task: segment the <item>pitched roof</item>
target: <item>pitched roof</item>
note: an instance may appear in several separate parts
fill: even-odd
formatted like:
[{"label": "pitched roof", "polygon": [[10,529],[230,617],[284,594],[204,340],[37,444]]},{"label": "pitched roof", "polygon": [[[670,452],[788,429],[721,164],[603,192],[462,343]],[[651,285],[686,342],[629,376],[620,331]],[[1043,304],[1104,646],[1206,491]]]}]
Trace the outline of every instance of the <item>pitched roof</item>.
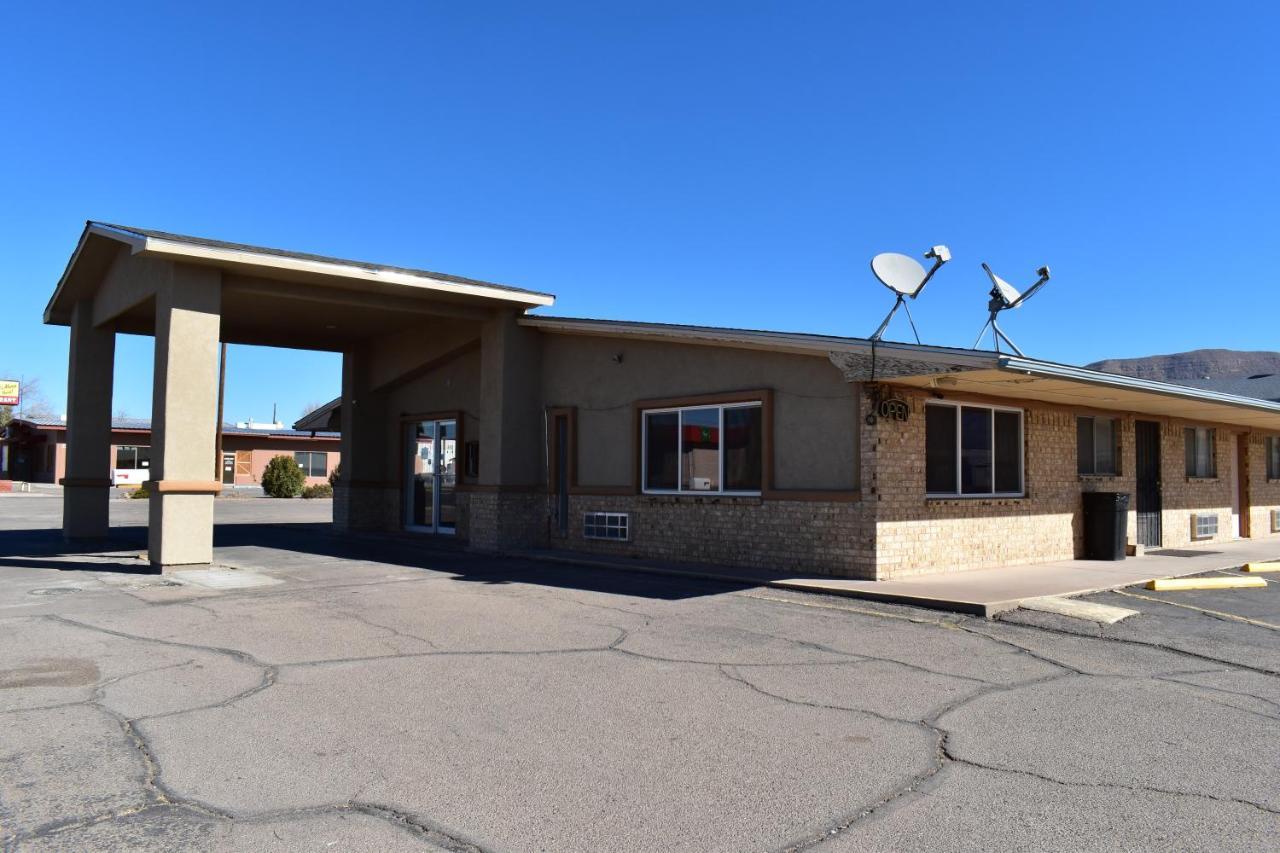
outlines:
[{"label": "pitched roof", "polygon": [[[336,439],[340,437],[338,433],[330,431],[321,431],[289,429],[252,429],[238,427],[234,424],[223,424],[223,435],[247,435],[267,437]],[[111,430],[116,431],[151,431],[150,419],[130,418],[113,418],[111,420]],[[15,422],[27,423],[39,428],[65,429],[67,424],[64,418],[49,416],[36,416],[32,417],[14,418]]]},{"label": "pitched roof", "polygon": [[1175,380],[1177,384],[1245,397],[1250,397],[1280,403],[1280,374],[1259,374],[1245,377],[1230,377],[1195,379],[1183,379]]}]

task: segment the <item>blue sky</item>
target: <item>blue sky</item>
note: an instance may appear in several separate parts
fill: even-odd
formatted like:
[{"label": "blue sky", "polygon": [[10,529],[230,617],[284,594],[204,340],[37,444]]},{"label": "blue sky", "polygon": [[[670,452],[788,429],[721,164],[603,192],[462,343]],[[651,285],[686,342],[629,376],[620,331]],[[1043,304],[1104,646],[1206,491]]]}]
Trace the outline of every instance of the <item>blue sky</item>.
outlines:
[{"label": "blue sky", "polygon": [[[985,318],[984,260],[1019,286],[1044,262],[1055,270],[1050,286],[1003,324],[1029,355],[1074,363],[1203,347],[1277,350],[1276,319],[1278,69],[1271,41],[1280,24],[1276,4],[1006,3],[332,3],[10,4],[0,36],[0,294],[3,298],[0,374],[39,377],[55,409],[65,405],[67,331],[40,325],[41,312],[87,218],[455,273],[557,293],[556,314],[868,335],[892,303],[866,266],[876,251],[918,252],[944,241],[956,256],[913,309],[926,342],[969,347]],[[236,347],[229,364],[227,417],[267,419],[276,402],[285,421],[339,392],[339,356]],[[114,406],[135,416],[150,415],[151,339],[121,337]],[[903,321],[888,336],[910,336]]]}]

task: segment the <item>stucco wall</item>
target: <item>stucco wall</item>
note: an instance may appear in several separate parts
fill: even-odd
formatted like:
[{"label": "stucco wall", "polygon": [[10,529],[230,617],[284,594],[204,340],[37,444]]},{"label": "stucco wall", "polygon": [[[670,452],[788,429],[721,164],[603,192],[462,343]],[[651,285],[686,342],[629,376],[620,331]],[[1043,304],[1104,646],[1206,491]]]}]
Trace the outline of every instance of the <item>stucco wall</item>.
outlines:
[{"label": "stucco wall", "polygon": [[858,482],[857,434],[859,418],[853,391],[826,358],[737,349],[564,335],[544,335],[542,374],[545,405],[577,407],[578,477],[579,486],[632,486],[636,445],[633,404],[638,401],[760,389],[774,389],[774,487],[781,489],[856,489]]}]

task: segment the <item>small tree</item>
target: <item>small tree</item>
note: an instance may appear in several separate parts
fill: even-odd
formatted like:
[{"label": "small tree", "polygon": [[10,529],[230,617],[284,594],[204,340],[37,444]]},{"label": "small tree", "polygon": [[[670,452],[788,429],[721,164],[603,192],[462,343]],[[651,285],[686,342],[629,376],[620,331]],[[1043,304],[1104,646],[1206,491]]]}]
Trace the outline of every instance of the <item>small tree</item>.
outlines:
[{"label": "small tree", "polygon": [[328,481],[331,488],[335,488],[340,477],[341,467],[341,462],[339,462],[330,472],[328,476]]},{"label": "small tree", "polygon": [[265,494],[270,497],[283,498],[293,498],[301,494],[305,480],[305,476],[300,466],[291,456],[277,455],[270,460],[263,473],[261,481]]}]

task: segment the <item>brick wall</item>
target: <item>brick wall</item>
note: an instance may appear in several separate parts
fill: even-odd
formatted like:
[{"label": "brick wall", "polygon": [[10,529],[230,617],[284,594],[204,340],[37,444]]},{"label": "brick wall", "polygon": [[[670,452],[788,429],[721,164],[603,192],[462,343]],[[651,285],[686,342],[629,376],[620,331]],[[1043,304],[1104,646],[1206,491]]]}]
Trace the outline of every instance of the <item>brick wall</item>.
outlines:
[{"label": "brick wall", "polygon": [[[881,579],[1067,559],[1082,556],[1082,493],[1092,491],[1118,491],[1130,494],[1129,542],[1135,541],[1134,415],[1078,410],[1039,404],[1024,407],[1025,497],[1013,498],[973,498],[929,499],[925,497],[925,402],[929,396],[913,389],[898,388],[895,393],[909,402],[911,413],[906,422],[882,420],[863,430],[863,494],[875,519],[876,573]],[[1219,535],[1196,544],[1234,539],[1231,512],[1236,429],[1217,426],[1217,478],[1199,480],[1186,477],[1183,420],[1140,416],[1161,424],[1163,547],[1191,545],[1191,516],[1195,513],[1219,514]],[[1077,473],[1076,418],[1080,413],[1119,418],[1119,475],[1102,477],[1082,476]],[[1249,449],[1253,536],[1271,536],[1269,510],[1280,505],[1280,482],[1266,482],[1262,436],[1251,436]],[[946,402],[966,402],[958,396]]]},{"label": "brick wall", "polygon": [[[552,532],[549,536],[550,547],[677,562],[746,566],[810,574],[873,578],[874,541],[863,504],[858,502],[777,500],[749,498],[630,495],[606,496],[570,495],[567,538]],[[583,533],[583,515],[592,511],[629,513],[630,541],[620,542],[585,539]],[[543,495],[543,518],[552,519],[552,498]]]}]

